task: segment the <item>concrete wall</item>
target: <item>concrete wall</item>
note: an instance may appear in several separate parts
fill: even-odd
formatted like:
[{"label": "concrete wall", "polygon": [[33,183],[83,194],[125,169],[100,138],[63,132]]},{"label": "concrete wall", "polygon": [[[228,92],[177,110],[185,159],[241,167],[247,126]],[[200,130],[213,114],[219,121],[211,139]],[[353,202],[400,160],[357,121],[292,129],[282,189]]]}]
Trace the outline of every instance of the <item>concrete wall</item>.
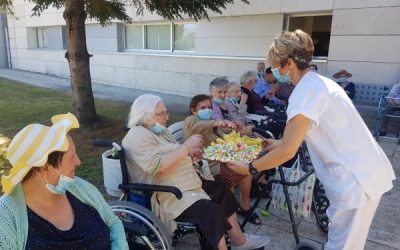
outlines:
[{"label": "concrete wall", "polygon": [[8,68],[8,59],[7,52],[6,33],[6,20],[4,16],[0,14],[0,68]]},{"label": "concrete wall", "polygon": [[400,81],[400,25],[400,1],[352,1],[336,0],[331,35],[327,74],[331,75],[344,67],[353,73],[353,81],[358,82],[364,82],[379,83],[385,85],[392,85]]},{"label": "concrete wall", "polygon": [[[145,51],[123,51],[123,36],[124,24],[118,21],[104,28],[91,19],[87,23],[87,41],[89,52],[94,55],[91,60],[91,73],[94,81],[143,89],[153,90],[184,95],[193,95],[199,93],[206,93],[209,81],[217,76],[225,75],[236,81],[245,70],[254,69],[258,61],[264,60],[267,48],[275,36],[281,32],[284,27],[286,15],[330,13],[333,15],[329,53],[328,58],[314,62],[319,66],[319,73],[329,76],[343,68],[353,73],[352,81],[366,83],[390,85],[400,81],[400,26],[396,25],[400,22],[400,0],[296,0],[250,0],[250,6],[235,0],[235,5],[229,5],[223,14],[210,13],[211,21],[205,20],[196,23],[195,51],[191,53]],[[62,10],[48,9],[39,17],[31,17],[32,4],[19,0],[14,0],[15,9],[18,19],[9,18],[11,54],[13,68],[69,77],[68,63],[64,58],[64,51],[58,47],[46,49],[35,49],[30,38],[35,27],[52,27],[56,30],[65,24],[62,15]],[[128,13],[133,16],[135,22],[140,24],[159,23],[170,23],[157,16],[145,11],[143,16],[135,17],[133,8],[128,8]],[[52,44],[58,44],[62,37],[53,36]]]}]

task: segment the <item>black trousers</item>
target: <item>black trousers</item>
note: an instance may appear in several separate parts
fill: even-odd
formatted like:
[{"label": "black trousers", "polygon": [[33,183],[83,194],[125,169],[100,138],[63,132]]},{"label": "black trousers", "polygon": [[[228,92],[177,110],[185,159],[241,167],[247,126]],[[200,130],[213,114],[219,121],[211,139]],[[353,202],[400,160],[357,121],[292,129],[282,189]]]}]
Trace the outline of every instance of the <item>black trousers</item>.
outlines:
[{"label": "black trousers", "polygon": [[225,232],[232,228],[227,219],[238,210],[239,204],[230,190],[222,184],[214,181],[203,180],[202,189],[210,196],[211,200],[205,200],[205,199],[197,201],[188,208],[179,216],[175,219],[197,224],[205,237],[212,247],[214,249],[218,249],[218,244],[221,238],[224,236]]}]

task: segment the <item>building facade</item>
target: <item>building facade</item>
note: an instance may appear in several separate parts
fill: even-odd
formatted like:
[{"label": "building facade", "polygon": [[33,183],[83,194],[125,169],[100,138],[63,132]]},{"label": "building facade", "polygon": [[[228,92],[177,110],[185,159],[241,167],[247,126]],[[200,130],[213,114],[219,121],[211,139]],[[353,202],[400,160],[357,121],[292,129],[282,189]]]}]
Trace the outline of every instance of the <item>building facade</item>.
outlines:
[{"label": "building facade", "polygon": [[[244,71],[256,68],[257,61],[265,61],[266,50],[275,37],[285,30],[300,28],[312,35],[315,45],[314,63],[318,65],[320,73],[329,77],[344,68],[353,74],[352,81],[356,83],[380,84],[390,86],[400,81],[400,4],[400,0],[249,0],[249,5],[237,1],[221,14],[210,13],[210,21],[206,20],[195,22],[191,19],[168,21],[150,13],[137,17],[133,8],[128,9],[135,22],[131,24],[116,22],[104,27],[89,19],[86,27],[87,43],[91,59],[91,75],[93,81],[102,83],[187,96],[208,92],[208,83],[217,76],[226,76],[230,79],[238,81],[240,76]],[[47,10],[39,17],[31,17],[32,4],[21,0],[14,0],[14,8],[17,18],[8,18],[9,39],[12,68],[65,77],[69,77],[69,68],[65,57],[67,33],[61,10],[51,9]]]}]

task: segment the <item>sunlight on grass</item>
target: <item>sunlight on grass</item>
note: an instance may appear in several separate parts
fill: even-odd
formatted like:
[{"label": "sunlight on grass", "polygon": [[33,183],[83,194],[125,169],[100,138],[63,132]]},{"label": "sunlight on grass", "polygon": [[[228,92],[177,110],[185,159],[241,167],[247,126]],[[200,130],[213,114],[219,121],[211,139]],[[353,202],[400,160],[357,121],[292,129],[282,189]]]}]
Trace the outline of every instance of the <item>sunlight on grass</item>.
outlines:
[{"label": "sunlight on grass", "polygon": [[[10,141],[20,129],[31,123],[40,123],[51,126],[50,119],[53,115],[73,111],[72,104],[72,97],[70,94],[62,93],[47,89],[23,84],[0,78],[0,175],[10,167],[6,157],[5,151]],[[108,124],[104,127],[95,129],[88,129],[82,128],[73,130],[71,134],[77,147],[77,151],[82,163],[77,171],[77,175],[87,180],[97,186],[100,190],[104,191],[101,159],[101,153],[108,149],[102,148],[97,148],[92,145],[93,141],[98,138],[112,139],[120,143],[125,133],[122,129],[126,123],[131,103],[116,102],[96,99],[96,108],[98,115],[106,120]],[[182,120],[185,117],[171,114],[169,124]]]}]

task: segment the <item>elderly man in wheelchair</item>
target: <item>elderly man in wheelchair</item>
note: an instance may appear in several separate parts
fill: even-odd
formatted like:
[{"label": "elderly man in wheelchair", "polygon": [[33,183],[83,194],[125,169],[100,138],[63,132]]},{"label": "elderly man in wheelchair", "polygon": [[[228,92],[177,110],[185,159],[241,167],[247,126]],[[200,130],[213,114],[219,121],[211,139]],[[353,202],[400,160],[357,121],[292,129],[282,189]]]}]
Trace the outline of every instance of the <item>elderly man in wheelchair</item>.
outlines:
[{"label": "elderly man in wheelchair", "polygon": [[129,131],[122,142],[126,155],[126,161],[130,179],[134,182],[138,183],[153,184],[171,186],[178,188],[182,194],[182,199],[178,199],[174,194],[163,192],[154,192],[151,201],[152,210],[169,228],[171,233],[175,228],[175,222],[183,221],[195,224],[199,229],[209,245],[208,249],[228,249],[224,235],[228,234],[233,249],[255,249],[265,246],[269,241],[269,236],[256,236],[243,233],[239,226],[235,212],[238,206],[237,202],[229,189],[218,183],[200,178],[192,165],[193,160],[198,160],[201,154],[202,138],[198,135],[191,136],[182,144],[177,143],[165,127],[168,119],[168,113],[164,104],[160,97],[154,95],[146,94],[137,98],[132,105],[128,123]]}]

